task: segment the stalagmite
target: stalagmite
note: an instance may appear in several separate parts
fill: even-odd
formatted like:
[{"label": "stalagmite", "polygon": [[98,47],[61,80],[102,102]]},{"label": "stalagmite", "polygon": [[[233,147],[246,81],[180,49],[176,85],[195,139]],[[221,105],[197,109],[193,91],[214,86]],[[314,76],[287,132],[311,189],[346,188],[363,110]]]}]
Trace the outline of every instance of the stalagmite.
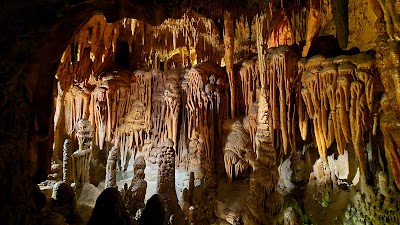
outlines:
[{"label": "stalagmite", "polygon": [[73,180],[71,154],[72,156],[71,141],[70,139],[65,139],[63,149],[63,182],[68,183],[66,184],[71,184]]},{"label": "stalagmite", "polygon": [[106,170],[105,186],[106,188],[115,187],[117,186],[116,182],[117,182],[116,172],[119,149],[113,146],[109,152],[109,153],[107,161]]},{"label": "stalagmite", "polygon": [[175,187],[175,151],[173,148],[174,144],[171,139],[167,138],[164,142],[161,148],[161,152],[159,164],[157,184],[157,192],[160,196],[164,204],[165,216],[164,214],[165,221],[168,221],[173,214],[174,220],[174,224],[179,225],[185,225],[185,220],[183,212],[178,203]]},{"label": "stalagmite", "polygon": [[76,136],[78,140],[78,150],[72,154],[72,163],[74,183],[77,185],[82,185],[87,182],[89,182],[90,174],[89,175],[90,167],[90,163],[92,155],[92,146],[93,130],[91,125],[88,120],[79,120],[77,124],[76,132]]},{"label": "stalagmite", "polygon": [[[268,100],[268,89],[261,88],[259,99],[259,106],[257,119],[256,150],[256,159],[254,164],[252,165],[253,171],[250,177],[250,195],[248,199],[248,207],[249,211],[247,215],[249,220],[249,224],[268,224],[271,220],[275,213],[275,211],[280,211],[281,201],[267,201],[267,199],[272,200],[274,195],[279,195],[276,192],[279,176],[276,164],[276,152],[273,147],[270,130],[271,114],[270,104]],[[267,209],[271,209],[271,213],[266,213]]]},{"label": "stalagmite", "polygon": [[138,210],[143,210],[145,207],[145,198],[147,190],[147,182],[145,179],[145,173],[144,173],[146,166],[146,162],[143,156],[138,156],[134,162],[133,168],[134,176],[129,187],[126,192],[125,197],[125,203],[131,217],[136,219],[137,217]]},{"label": "stalagmite", "polygon": [[234,58],[234,17],[232,13],[233,12],[225,11],[224,16],[224,38],[225,54],[225,58],[226,70],[228,75],[230,88],[231,98],[231,118],[233,119],[235,115],[236,94],[235,93],[235,78],[233,70]]}]

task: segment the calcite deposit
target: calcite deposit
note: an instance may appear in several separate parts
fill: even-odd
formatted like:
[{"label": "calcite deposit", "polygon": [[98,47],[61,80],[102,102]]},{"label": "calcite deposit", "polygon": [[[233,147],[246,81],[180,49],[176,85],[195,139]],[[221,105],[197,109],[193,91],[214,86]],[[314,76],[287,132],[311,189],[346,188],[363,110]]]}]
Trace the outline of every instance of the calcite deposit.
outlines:
[{"label": "calcite deposit", "polygon": [[[0,121],[0,203],[0,215],[3,224],[102,224],[106,223],[182,225],[225,224],[265,225],[272,224],[399,224],[400,154],[400,54],[400,2],[390,0],[243,0],[188,1],[184,0],[144,1],[22,1],[17,4],[8,0],[0,6],[3,34],[0,43],[7,47],[0,50]],[[51,189],[55,193],[50,201]]]}]

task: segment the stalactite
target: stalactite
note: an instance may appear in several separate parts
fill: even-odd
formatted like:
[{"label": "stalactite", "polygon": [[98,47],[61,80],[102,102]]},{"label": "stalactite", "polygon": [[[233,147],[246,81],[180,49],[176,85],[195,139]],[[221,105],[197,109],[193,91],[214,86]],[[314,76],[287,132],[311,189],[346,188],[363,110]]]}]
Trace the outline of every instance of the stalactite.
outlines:
[{"label": "stalactite", "polygon": [[65,105],[64,109],[65,123],[66,124],[65,128],[66,133],[70,135],[75,131],[75,127],[77,123],[80,119],[88,119],[89,113],[89,103],[90,99],[89,94],[89,90],[81,88],[77,86],[72,86],[69,90],[65,95]]},{"label": "stalactite", "polygon": [[353,81],[350,88],[351,93],[350,110],[349,115],[350,125],[351,129],[352,141],[354,145],[355,152],[360,164],[360,168],[363,173],[367,175],[367,167],[366,169],[367,162],[367,158],[365,154],[365,147],[363,134],[365,129],[367,116],[366,113],[366,99],[363,82],[358,81]]},{"label": "stalactite", "polygon": [[268,18],[266,14],[263,14],[255,16],[256,42],[258,56],[260,77],[261,83],[261,87],[265,87],[265,79],[267,69],[266,68],[266,56],[265,51],[266,49],[264,43],[264,34],[268,28],[265,24],[266,23],[268,22]]},{"label": "stalactite", "polygon": [[[178,139],[177,136],[178,123],[178,119],[180,108],[180,98],[181,100],[178,83],[180,76],[180,71],[178,70],[174,71],[162,72],[158,70],[152,70],[154,84],[152,92],[153,92],[152,107],[153,112],[152,116],[153,126],[153,144],[157,146],[161,145],[167,138],[169,138],[174,141],[174,145],[177,150]],[[178,154],[176,158],[180,158],[180,154]]]},{"label": "stalactite", "polygon": [[314,37],[314,36],[318,35],[318,33],[322,26],[322,14],[320,10],[321,10],[319,6],[313,4],[314,0],[310,4],[310,8],[309,15],[307,20],[306,39],[306,43],[303,49],[302,53],[302,57],[306,57],[308,54],[309,48],[311,47],[311,43]]},{"label": "stalactite", "polygon": [[[259,100],[257,99],[250,107],[250,108],[246,117],[244,117],[243,122],[243,126],[246,131],[250,134],[250,139],[253,144],[253,149],[255,153],[256,149],[256,137],[258,116]],[[257,95],[255,96],[259,96],[259,89]]]},{"label": "stalactite", "polygon": [[[302,93],[301,85],[297,85],[296,94],[297,94],[296,99],[296,104],[298,107],[299,123],[300,133],[303,140],[306,140],[308,131],[308,114],[306,110],[306,106],[301,93]],[[301,79],[305,70],[306,70],[305,65],[306,67],[306,60],[307,59],[303,58],[299,60],[298,65],[298,79]]]},{"label": "stalactite", "polygon": [[224,16],[224,38],[225,54],[225,58],[226,70],[228,75],[230,88],[231,98],[230,100],[231,104],[231,118],[234,118],[235,114],[236,95],[235,92],[235,78],[233,70],[234,60],[234,18],[232,13],[227,11],[225,11]]},{"label": "stalactite", "polygon": [[91,123],[94,129],[94,140],[95,144],[100,146],[102,150],[103,146],[105,140],[108,121],[108,105],[106,93],[107,93],[107,88],[101,86],[96,88],[95,88],[91,94],[90,113],[91,117]]},{"label": "stalactite", "polygon": [[297,31],[292,28],[289,20],[286,15],[285,11],[282,11],[281,19],[274,29],[271,32],[268,39],[267,44],[269,48],[281,46],[285,45],[288,46],[293,45],[295,42],[295,34],[293,34]]},{"label": "stalactite", "polygon": [[338,66],[338,71],[339,75],[338,80],[338,87],[336,94],[338,99],[337,103],[337,108],[339,111],[339,118],[340,122],[346,142],[351,142],[351,138],[350,125],[348,117],[348,112],[350,108],[350,87],[351,83],[355,77],[355,70],[356,68],[354,64],[346,62]]},{"label": "stalactite", "polygon": [[279,129],[282,136],[282,144],[285,155],[289,146],[292,151],[296,148],[295,141],[295,134],[292,130],[292,123],[294,119],[295,108],[294,105],[294,91],[293,86],[295,86],[294,82],[297,75],[297,64],[298,58],[295,53],[291,51],[288,47],[284,46],[281,47],[269,49],[268,55],[266,80],[261,80],[262,84],[265,84],[260,86],[269,86],[270,99],[272,115],[272,125],[273,129]]},{"label": "stalactite", "polygon": [[[111,24],[106,22],[104,16],[100,15],[95,15],[82,27],[65,51],[56,75],[60,83],[63,90],[65,90],[75,82],[82,82],[87,83],[91,75],[99,76],[99,71],[104,62],[112,59],[114,55],[116,42],[119,35],[119,30],[117,29],[118,23]],[[91,72],[93,71],[97,72],[94,74]]]},{"label": "stalactite", "polygon": [[308,11],[306,7],[301,7],[294,10],[292,10],[292,14],[290,20],[290,24],[293,31],[294,41],[297,44],[306,39],[307,24],[309,13],[309,9]]},{"label": "stalactite", "polygon": [[255,102],[256,98],[256,91],[261,85],[260,77],[258,67],[258,63],[256,58],[253,58],[253,59],[246,61],[243,62],[240,71],[240,75],[242,83],[242,85],[243,97],[246,108],[246,112],[249,112],[249,109],[251,105]]},{"label": "stalactite", "polygon": [[145,131],[149,126],[149,121],[146,121],[145,116],[146,108],[141,101],[135,101],[132,105],[131,111],[125,116],[116,130],[115,139],[115,146],[119,146],[120,150],[121,167],[125,171],[127,168],[130,157],[135,158],[137,151],[141,151],[144,144],[144,140],[148,135]]}]

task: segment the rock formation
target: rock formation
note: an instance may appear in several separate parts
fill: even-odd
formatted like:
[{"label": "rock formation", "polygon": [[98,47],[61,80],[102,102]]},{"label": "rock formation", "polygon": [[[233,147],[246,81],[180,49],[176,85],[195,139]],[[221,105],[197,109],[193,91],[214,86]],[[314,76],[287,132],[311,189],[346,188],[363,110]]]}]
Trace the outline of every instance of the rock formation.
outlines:
[{"label": "rock formation", "polygon": [[[390,0],[285,0],[203,1],[199,0],[131,1],[21,1],[17,4],[8,0],[1,5],[3,36],[0,43],[8,48],[0,51],[0,150],[0,196],[0,216],[5,224],[75,223],[76,208],[71,198],[63,202],[63,194],[47,204],[37,190],[37,182],[44,196],[54,189],[72,196],[75,188],[79,199],[89,199],[93,203],[100,189],[113,187],[112,192],[125,180],[131,177],[130,165],[134,162],[134,179],[122,189],[124,204],[116,196],[104,203],[117,211],[99,211],[120,219],[117,223],[145,223],[152,211],[160,213],[159,224],[184,224],[184,219],[193,224],[206,224],[224,220],[232,224],[360,224],[397,224],[400,181],[400,134],[399,129],[400,83],[399,78],[400,2]],[[151,172],[143,176],[146,163],[159,164],[158,191],[145,209],[146,195],[155,193],[155,175]],[[90,223],[111,222],[102,219],[97,208]],[[233,189],[233,197],[221,198]],[[183,211],[178,207],[181,194]],[[130,214],[128,220],[124,202]]]},{"label": "rock formation", "polygon": [[52,198],[50,204],[50,210],[54,212],[58,213],[65,217],[67,223],[74,223],[78,222],[77,205],[76,201],[75,192],[72,187],[68,184],[60,181],[55,184],[53,188]]},{"label": "rock formation", "polygon": [[116,175],[117,163],[119,150],[115,147],[113,147],[109,152],[108,158],[107,161],[106,170],[105,187],[107,188],[116,187],[116,182],[117,180]]},{"label": "rock formation", "polygon": [[252,147],[252,143],[240,120],[236,119],[237,120],[226,120],[224,123],[224,132],[226,135],[225,142],[225,146],[223,147],[224,155],[224,161],[226,173],[231,182],[233,178],[237,177],[246,170],[250,168],[250,166],[254,166],[256,157],[255,153]]},{"label": "rock formation", "polygon": [[131,220],[127,211],[124,203],[120,194],[116,188],[107,188],[100,194],[96,201],[96,204],[93,210],[93,212],[87,224],[90,225],[104,225],[108,224],[123,225],[127,225],[131,224]]},{"label": "rock formation", "polygon": [[79,120],[77,125],[76,132],[76,136],[78,140],[78,150],[73,153],[72,156],[73,180],[76,185],[81,185],[87,182],[89,182],[90,174],[89,172],[90,170],[92,154],[92,132],[93,132],[91,124],[88,120]]},{"label": "rock formation", "polygon": [[145,175],[144,171],[146,166],[146,162],[142,156],[140,156],[136,158],[134,165],[134,177],[132,180],[130,185],[125,194],[125,203],[130,214],[131,218],[135,218],[135,221],[141,219],[136,217],[138,214],[138,210],[143,211],[145,207],[145,198],[147,187],[147,183],[144,179]]},{"label": "rock formation", "polygon": [[72,153],[71,140],[67,139],[65,139],[63,147],[63,181],[68,184],[70,184],[73,182],[72,165],[72,159],[71,157]]},{"label": "rock formation", "polygon": [[[185,218],[183,212],[178,203],[175,186],[175,151],[173,148],[174,144],[171,139],[167,138],[164,142],[161,148],[161,153],[159,162],[159,166],[157,184],[157,192],[164,207],[165,212],[164,219],[164,224],[170,224],[185,225]],[[172,219],[173,221],[172,223],[168,222]]]}]

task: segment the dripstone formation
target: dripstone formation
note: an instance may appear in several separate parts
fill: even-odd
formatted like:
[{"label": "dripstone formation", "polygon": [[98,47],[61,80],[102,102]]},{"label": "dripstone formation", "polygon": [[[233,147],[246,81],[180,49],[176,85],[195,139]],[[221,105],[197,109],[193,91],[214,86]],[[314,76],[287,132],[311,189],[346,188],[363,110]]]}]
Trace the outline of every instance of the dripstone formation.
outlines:
[{"label": "dripstone formation", "polygon": [[174,225],[239,224],[247,225],[318,224],[399,224],[400,154],[400,1],[378,0],[290,0],[140,1],[33,1],[22,0],[17,3],[7,0],[0,6],[3,34],[0,43],[8,48],[0,49],[0,150],[0,215],[3,224],[153,224]]}]

